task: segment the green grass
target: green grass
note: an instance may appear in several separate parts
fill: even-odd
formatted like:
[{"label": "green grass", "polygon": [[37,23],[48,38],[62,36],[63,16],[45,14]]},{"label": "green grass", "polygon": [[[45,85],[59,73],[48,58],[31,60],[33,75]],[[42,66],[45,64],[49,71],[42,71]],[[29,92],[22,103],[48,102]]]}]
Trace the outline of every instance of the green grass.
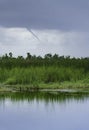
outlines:
[{"label": "green grass", "polygon": [[84,75],[84,73],[83,69],[78,70],[78,69],[69,68],[49,67],[32,67],[30,68],[21,68],[5,69],[0,69],[0,83],[11,84],[27,84],[40,83],[44,82],[42,83],[53,83],[57,82],[70,81],[74,81],[78,80],[83,79]]},{"label": "green grass", "polygon": [[17,89],[21,88],[20,87],[24,89],[33,88],[48,88],[53,89],[58,88],[74,88],[89,87],[89,73],[85,73],[83,69],[66,68],[62,67],[58,68],[60,67],[31,67],[27,68],[21,68],[5,69],[0,69],[0,81],[1,87],[2,85],[7,86],[7,85]]}]

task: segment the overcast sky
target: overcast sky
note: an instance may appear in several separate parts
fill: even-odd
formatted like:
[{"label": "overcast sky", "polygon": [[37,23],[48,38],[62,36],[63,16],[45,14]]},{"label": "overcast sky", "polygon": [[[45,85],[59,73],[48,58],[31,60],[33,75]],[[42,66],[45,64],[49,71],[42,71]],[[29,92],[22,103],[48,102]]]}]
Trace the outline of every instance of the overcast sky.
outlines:
[{"label": "overcast sky", "polygon": [[33,54],[39,55],[43,55],[47,53],[53,53],[51,54],[57,53],[60,55],[68,55],[78,57],[88,57],[89,55],[89,0],[0,0],[0,53],[1,55],[5,53],[13,52],[14,55],[21,55],[25,56],[26,52],[30,52]]}]

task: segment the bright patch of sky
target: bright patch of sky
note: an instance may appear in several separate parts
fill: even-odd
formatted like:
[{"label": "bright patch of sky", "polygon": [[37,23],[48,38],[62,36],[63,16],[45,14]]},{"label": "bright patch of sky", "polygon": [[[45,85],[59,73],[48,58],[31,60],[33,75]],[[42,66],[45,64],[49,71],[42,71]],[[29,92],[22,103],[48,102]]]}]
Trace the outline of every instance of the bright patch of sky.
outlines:
[{"label": "bright patch of sky", "polygon": [[[42,30],[32,30],[32,31],[39,39],[39,40],[26,28],[7,28],[1,27],[0,30],[0,46],[1,50],[0,53],[3,54],[11,52],[16,56],[21,55],[26,56],[26,53],[29,52],[32,54],[41,55],[43,56],[44,55],[47,53],[52,53],[52,54],[56,53],[60,55],[68,55],[78,57],[83,57],[88,56],[88,52],[89,44],[87,44],[87,41],[89,41],[89,33],[87,32],[77,32],[69,31],[51,30],[46,30],[48,29]],[[85,47],[86,45],[86,49]]]}]

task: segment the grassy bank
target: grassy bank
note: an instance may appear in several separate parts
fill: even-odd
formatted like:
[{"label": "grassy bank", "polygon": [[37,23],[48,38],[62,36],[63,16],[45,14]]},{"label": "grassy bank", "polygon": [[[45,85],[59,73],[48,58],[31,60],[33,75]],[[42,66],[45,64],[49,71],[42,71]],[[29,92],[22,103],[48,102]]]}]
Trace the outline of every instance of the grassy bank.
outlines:
[{"label": "grassy bank", "polygon": [[77,69],[66,67],[67,68],[63,67],[52,66],[50,67],[44,67],[40,66],[42,67],[37,67],[21,68],[17,67],[17,68],[8,69],[2,68],[4,69],[0,69],[0,82],[1,90],[5,90],[5,89],[9,90],[13,89],[14,90],[21,90],[38,89],[43,89],[47,88],[52,89],[64,89],[71,88],[69,89],[76,88],[88,88],[89,86],[89,73],[84,71],[84,69]]}]

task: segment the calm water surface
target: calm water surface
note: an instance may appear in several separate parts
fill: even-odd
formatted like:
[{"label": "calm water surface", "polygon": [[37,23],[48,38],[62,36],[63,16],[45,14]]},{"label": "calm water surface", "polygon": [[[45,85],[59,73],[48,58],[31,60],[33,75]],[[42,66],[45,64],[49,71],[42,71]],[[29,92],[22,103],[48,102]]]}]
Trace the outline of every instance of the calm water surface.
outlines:
[{"label": "calm water surface", "polygon": [[89,130],[89,97],[88,95],[78,94],[74,94],[74,95],[62,93],[57,94],[47,93],[25,93],[19,94],[21,93],[6,94],[8,93],[4,94],[2,94],[4,93],[0,94],[0,130]]}]

